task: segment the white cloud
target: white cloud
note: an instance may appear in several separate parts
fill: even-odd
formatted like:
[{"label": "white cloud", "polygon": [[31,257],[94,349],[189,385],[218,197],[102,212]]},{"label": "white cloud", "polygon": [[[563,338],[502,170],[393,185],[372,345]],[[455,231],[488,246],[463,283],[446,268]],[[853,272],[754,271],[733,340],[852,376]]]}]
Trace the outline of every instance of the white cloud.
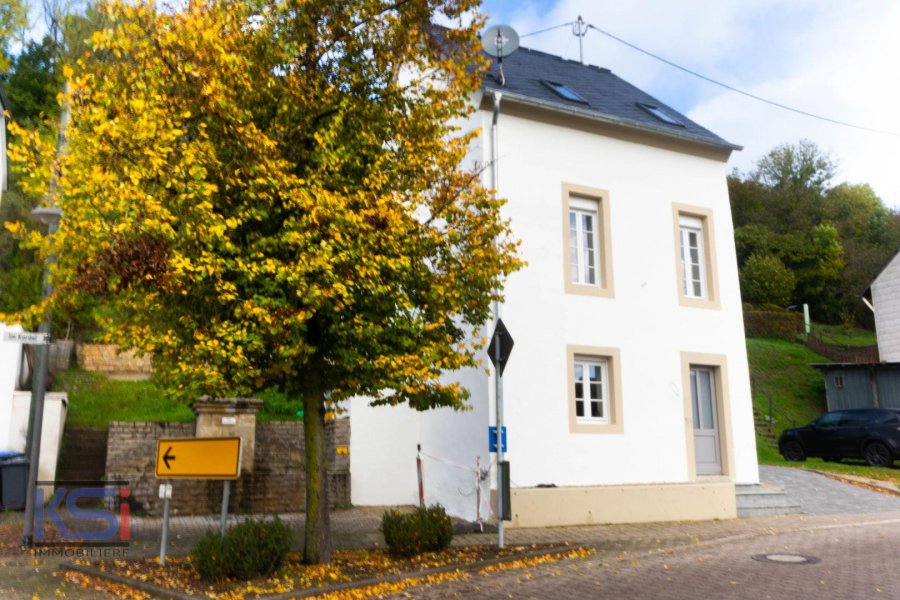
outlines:
[{"label": "white cloud", "polygon": [[[580,14],[589,23],[686,67],[759,96],[809,112],[866,127],[900,132],[900,77],[900,40],[895,27],[900,21],[900,4],[859,0],[757,0],[750,2],[703,0],[680,2],[657,0],[612,1],[560,0],[554,3],[530,3],[488,2],[485,9],[495,14],[491,22],[507,22],[523,34],[574,20]],[[888,205],[900,209],[900,138],[855,130],[783,111],[709,84],[645,56],[592,30],[584,39],[585,61],[605,67],[678,109],[721,136],[746,148],[734,155],[731,164],[745,171],[774,146],[807,138],[831,153],[839,164],[838,180],[870,184]],[[523,39],[521,44],[577,60],[578,44],[569,27]]]}]

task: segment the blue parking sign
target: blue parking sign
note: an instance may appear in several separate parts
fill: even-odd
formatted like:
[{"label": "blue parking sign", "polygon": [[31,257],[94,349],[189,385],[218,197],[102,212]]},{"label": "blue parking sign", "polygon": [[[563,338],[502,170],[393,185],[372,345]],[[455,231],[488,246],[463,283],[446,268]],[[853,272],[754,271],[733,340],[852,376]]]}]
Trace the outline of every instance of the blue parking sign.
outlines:
[{"label": "blue parking sign", "polygon": [[[497,441],[496,426],[489,426],[489,452],[493,453],[497,452]],[[502,451],[507,453],[507,429],[505,424],[502,429]]]}]

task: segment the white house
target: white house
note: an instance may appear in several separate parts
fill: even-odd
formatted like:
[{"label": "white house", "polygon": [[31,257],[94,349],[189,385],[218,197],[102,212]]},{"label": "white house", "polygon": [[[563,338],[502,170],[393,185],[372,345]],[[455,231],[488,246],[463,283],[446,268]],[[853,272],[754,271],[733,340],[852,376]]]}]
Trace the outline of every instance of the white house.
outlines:
[{"label": "white house", "polygon": [[[496,64],[487,77],[470,125],[482,132],[471,159],[487,166],[496,154],[499,173],[497,184],[527,267],[509,277],[500,314],[516,344],[503,376],[511,480],[512,526],[530,526],[735,517],[735,484],[759,482],[733,229],[726,183],[726,162],[736,147],[606,70],[523,48],[504,59],[505,85],[498,78]],[[405,408],[370,408],[363,398],[352,402],[351,472],[353,504],[413,504],[417,502],[416,445],[422,444],[426,501],[443,503],[453,515],[475,518],[476,460],[489,464],[487,430],[494,421],[494,374],[473,370],[450,375],[470,388],[472,410],[461,414],[444,409],[420,414]],[[501,93],[495,149],[491,143],[495,92]]]},{"label": "white house", "polygon": [[872,308],[874,313],[879,356],[881,361],[892,363],[900,363],[900,253],[897,253],[882,270],[870,285],[863,297]]}]

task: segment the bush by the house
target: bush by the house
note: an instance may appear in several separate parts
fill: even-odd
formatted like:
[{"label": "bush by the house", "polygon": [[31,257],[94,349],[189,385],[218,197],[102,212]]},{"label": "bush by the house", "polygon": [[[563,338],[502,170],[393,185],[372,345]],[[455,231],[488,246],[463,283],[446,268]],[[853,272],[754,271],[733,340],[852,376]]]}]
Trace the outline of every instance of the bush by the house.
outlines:
[{"label": "bush by the house", "polygon": [[217,532],[209,532],[199,541],[192,554],[192,564],[203,580],[216,580],[228,577],[244,580],[273,573],[283,564],[293,542],[293,534],[288,526],[276,517],[273,521],[248,520],[229,529],[223,541]]},{"label": "bush by the house", "polygon": [[425,552],[442,550],[449,546],[453,534],[451,520],[442,506],[438,504],[425,508],[417,508],[413,513],[403,513],[393,510],[386,511],[383,516],[381,529],[390,552],[395,555],[402,556],[412,556]]}]

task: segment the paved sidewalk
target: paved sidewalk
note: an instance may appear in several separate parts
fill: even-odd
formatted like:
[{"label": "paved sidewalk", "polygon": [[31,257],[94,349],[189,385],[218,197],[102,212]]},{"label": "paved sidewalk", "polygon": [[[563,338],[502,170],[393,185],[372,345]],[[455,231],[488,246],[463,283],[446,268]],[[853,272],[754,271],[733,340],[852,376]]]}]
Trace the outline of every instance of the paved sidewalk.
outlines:
[{"label": "paved sidewalk", "polygon": [[802,512],[812,514],[835,514],[864,513],[900,510],[900,496],[877,492],[836,480],[815,472],[801,469],[760,465],[760,478],[762,482],[775,484],[783,486],[789,503],[800,505]]},{"label": "paved sidewalk", "polygon": [[[541,543],[571,542],[621,550],[638,550],[658,546],[672,547],[701,541],[747,535],[760,531],[803,528],[836,522],[863,521],[882,518],[881,513],[900,512],[900,497],[877,492],[834,480],[814,472],[782,467],[760,466],[760,475],[763,482],[783,485],[790,502],[799,504],[804,515],[715,521],[650,523],[546,528],[506,529],[506,541],[511,545]],[[385,507],[356,507],[333,511],[331,518],[332,537],[336,548],[377,547],[384,544],[379,528]],[[219,529],[219,515],[171,517],[168,553],[173,554],[186,553],[205,532]],[[154,556],[158,555],[162,518],[134,517],[132,524],[132,544],[129,550],[129,556]],[[496,534],[456,534],[454,545],[496,544]],[[288,514],[279,516],[291,525],[301,540],[304,524],[304,514]],[[814,519],[814,515],[854,515],[840,519]],[[229,515],[229,526],[245,517]]]}]

